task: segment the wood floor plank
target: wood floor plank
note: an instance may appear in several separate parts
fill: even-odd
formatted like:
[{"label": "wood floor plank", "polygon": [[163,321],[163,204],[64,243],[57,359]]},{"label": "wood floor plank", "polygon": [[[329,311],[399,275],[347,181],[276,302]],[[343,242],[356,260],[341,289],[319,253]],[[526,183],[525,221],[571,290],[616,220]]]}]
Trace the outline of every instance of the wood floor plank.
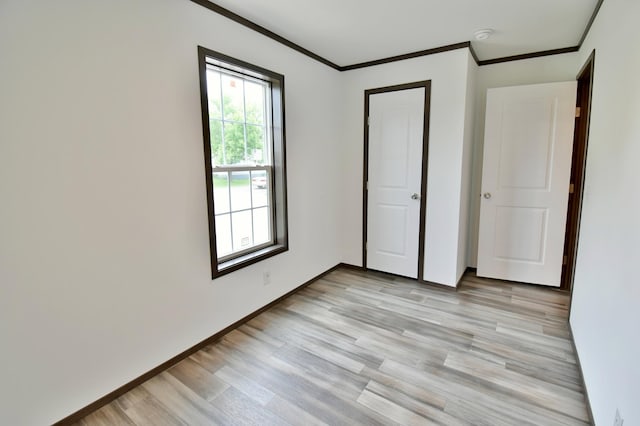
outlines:
[{"label": "wood floor plank", "polygon": [[205,425],[218,424],[222,425],[231,423],[231,419],[199,396],[193,391],[181,382],[168,373],[164,372],[141,385],[171,412],[171,413],[182,421],[190,425]]},{"label": "wood floor plank", "polygon": [[516,393],[536,404],[563,411],[572,416],[584,421],[588,420],[586,411],[584,410],[583,395],[579,394],[568,389],[538,380],[534,378],[524,376],[516,372],[510,371],[499,365],[462,353],[451,352],[445,362],[445,366],[471,375],[477,376],[494,384],[505,388],[515,394]]},{"label": "wood floor plank", "polygon": [[137,425],[170,426],[177,426],[188,425],[175,416],[170,410],[165,407],[156,399],[151,396],[140,401],[128,408],[125,412],[128,417]]},{"label": "wood floor plank", "polygon": [[228,333],[221,341],[239,348],[243,348],[243,350],[248,351],[265,356],[269,356],[283,346],[283,345],[274,346],[243,332],[242,330],[238,329]]},{"label": "wood floor plank", "polygon": [[370,392],[394,404],[420,416],[432,423],[450,426],[460,426],[469,424],[461,420],[455,418],[443,410],[444,407],[438,408],[416,399],[417,395],[409,395],[400,391],[396,388],[392,388],[374,381],[370,381],[365,390]]},{"label": "wood floor plank", "polygon": [[168,370],[168,373],[175,377],[201,397],[206,400],[210,401],[226,390],[230,385],[216,377],[216,375],[211,373],[191,358],[187,358]]},{"label": "wood floor plank", "polygon": [[132,406],[145,399],[151,396],[142,386],[138,386],[116,399],[113,403],[124,412]]},{"label": "wood floor plank", "polygon": [[372,379],[367,386],[370,387],[372,383],[377,383],[394,390],[405,394],[425,405],[429,405],[439,410],[443,410],[447,403],[447,399],[444,393],[439,393],[437,389],[417,386],[414,384],[391,375],[377,369],[368,369],[363,373]]},{"label": "wood floor plank", "polygon": [[424,425],[427,420],[423,417],[387,399],[368,390],[364,390],[357,400],[357,402],[369,408],[390,420],[400,425]]},{"label": "wood floor plank", "polygon": [[363,363],[353,359],[352,357],[346,356],[336,350],[332,350],[331,345],[323,345],[306,342],[301,344],[301,348],[312,354],[315,354],[324,360],[344,369],[356,374],[360,373],[365,366]]},{"label": "wood floor plank", "polygon": [[234,425],[250,425],[261,426],[265,425],[282,426],[288,426],[289,424],[281,418],[264,407],[260,405],[253,399],[248,397],[245,393],[241,392],[234,387],[230,387],[224,392],[213,400],[212,402],[216,407],[227,415]]},{"label": "wood floor plank", "polygon": [[267,408],[289,423],[293,425],[320,426],[328,426],[327,423],[320,420],[308,412],[276,394],[273,399],[268,403]]},{"label": "wood floor plank", "polygon": [[307,379],[316,386],[329,391],[333,391],[334,395],[346,401],[353,401],[366,385],[368,380],[364,377],[353,373],[304,350],[290,346],[287,350],[279,353],[270,361],[279,363],[289,371]]},{"label": "wood floor plank", "polygon": [[231,386],[261,405],[266,405],[273,398],[274,393],[247,377],[238,372],[229,366],[225,366],[217,371],[215,375]]},{"label": "wood floor plank", "polygon": [[279,348],[285,345],[285,341],[277,339],[266,333],[261,330],[254,327],[250,324],[245,324],[239,328],[240,331],[251,337],[272,347]]},{"label": "wood floor plank", "polygon": [[559,426],[588,424],[584,392],[567,322],[569,294],[555,289],[476,277],[474,273],[466,273],[456,291],[378,272],[338,268],[206,347],[83,419],[79,424],[92,425],[115,424],[157,425],[203,424],[240,425],[430,425],[532,425]]},{"label": "wood floor plank", "polygon": [[469,405],[477,405],[480,409],[474,409],[475,417],[465,419],[473,423],[494,422],[498,419],[506,419],[513,424],[527,423],[529,420],[538,425],[567,424],[585,424],[577,419],[567,417],[564,413],[558,413],[547,407],[540,406],[525,398],[515,395],[474,376],[449,370],[439,370],[433,369],[429,371],[421,370],[397,362],[389,359],[381,366],[381,370],[424,389],[432,389],[444,396],[447,400],[445,411],[458,418],[456,413],[451,411],[450,402],[460,400]]},{"label": "wood floor plank", "polygon": [[121,410],[115,404],[109,404],[90,414],[79,423],[82,425],[109,426],[117,424],[118,425],[134,425],[135,423]]},{"label": "wood floor plank", "polygon": [[302,408],[315,417],[328,424],[335,425],[350,425],[354,424],[377,425],[385,424],[369,413],[355,410],[355,396],[359,395],[360,388],[355,390],[351,389],[343,383],[335,383],[335,379],[328,379],[320,374],[311,374],[299,365],[289,363],[276,357],[257,359],[248,354],[235,354],[231,348],[220,345],[209,349],[210,351],[222,354],[227,357],[229,365],[246,375],[281,397]]},{"label": "wood floor plank", "polygon": [[[333,348],[334,351],[339,352],[352,359],[365,365],[377,368],[382,362],[384,358],[377,354],[363,349],[354,344],[356,339],[344,334],[323,327],[315,322],[305,321],[288,311],[282,310],[274,310],[279,317],[270,319],[269,323],[271,326],[265,332],[274,337],[296,342],[300,345],[311,344],[315,344]],[[266,312],[262,315],[250,322],[257,327],[264,327],[261,317],[269,317],[270,313]]]}]

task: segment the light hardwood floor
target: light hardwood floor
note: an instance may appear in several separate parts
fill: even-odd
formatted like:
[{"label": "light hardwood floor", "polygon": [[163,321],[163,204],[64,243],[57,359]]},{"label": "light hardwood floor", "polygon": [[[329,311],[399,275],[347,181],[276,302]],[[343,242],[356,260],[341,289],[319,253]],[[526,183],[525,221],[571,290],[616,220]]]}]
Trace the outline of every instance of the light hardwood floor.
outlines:
[{"label": "light hardwood floor", "polygon": [[567,324],[568,294],[556,290],[477,278],[474,274],[466,274],[457,292],[379,273],[340,268],[323,277],[219,340],[83,419],[79,424],[98,425],[104,424],[171,425],[175,424],[268,425],[394,425],[560,425],[589,424],[582,384]]}]

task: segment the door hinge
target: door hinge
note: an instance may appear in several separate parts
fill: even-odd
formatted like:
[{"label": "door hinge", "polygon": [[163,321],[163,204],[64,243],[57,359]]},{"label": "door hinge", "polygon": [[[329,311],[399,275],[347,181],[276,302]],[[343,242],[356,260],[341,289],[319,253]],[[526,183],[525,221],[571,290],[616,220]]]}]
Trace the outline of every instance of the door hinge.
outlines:
[{"label": "door hinge", "polygon": [[563,265],[567,265],[568,260],[568,256],[566,255],[563,256],[563,261],[562,265],[565,266]]},{"label": "door hinge", "polygon": [[365,250],[368,250],[368,242],[365,242]]},{"label": "door hinge", "polygon": [[368,192],[369,188],[369,182],[367,181],[365,185],[366,185],[366,189]]},{"label": "door hinge", "polygon": [[370,123],[370,116],[368,116],[367,119],[367,124],[369,127]]},{"label": "door hinge", "polygon": [[575,190],[575,187],[573,183],[570,183],[569,188],[569,194],[573,194]]},{"label": "door hinge", "polygon": [[576,107],[575,116],[577,118],[579,118],[581,115],[581,109],[580,107]]}]

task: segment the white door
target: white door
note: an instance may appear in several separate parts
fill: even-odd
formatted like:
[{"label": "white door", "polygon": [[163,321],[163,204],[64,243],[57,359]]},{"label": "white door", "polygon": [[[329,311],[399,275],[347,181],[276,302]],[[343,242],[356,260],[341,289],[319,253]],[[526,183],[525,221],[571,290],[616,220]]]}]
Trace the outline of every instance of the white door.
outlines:
[{"label": "white door", "polygon": [[480,276],[559,287],[561,278],[574,127],[577,83],[572,81],[556,83],[489,89],[487,95],[477,272]]},{"label": "white door", "polygon": [[419,241],[421,177],[425,95],[425,88],[417,88],[369,95],[368,180],[367,215],[367,268],[374,269],[417,279]]}]

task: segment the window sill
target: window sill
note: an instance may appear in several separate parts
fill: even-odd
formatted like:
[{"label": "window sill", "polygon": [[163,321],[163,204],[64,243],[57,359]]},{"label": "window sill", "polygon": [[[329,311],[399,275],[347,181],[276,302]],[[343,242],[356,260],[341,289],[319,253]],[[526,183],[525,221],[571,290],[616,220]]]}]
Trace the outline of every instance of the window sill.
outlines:
[{"label": "window sill", "polygon": [[217,271],[214,267],[213,278],[214,279],[229,273],[243,268],[268,258],[284,252],[288,250],[287,245],[280,244],[276,244],[238,257],[221,263],[216,263]]}]

